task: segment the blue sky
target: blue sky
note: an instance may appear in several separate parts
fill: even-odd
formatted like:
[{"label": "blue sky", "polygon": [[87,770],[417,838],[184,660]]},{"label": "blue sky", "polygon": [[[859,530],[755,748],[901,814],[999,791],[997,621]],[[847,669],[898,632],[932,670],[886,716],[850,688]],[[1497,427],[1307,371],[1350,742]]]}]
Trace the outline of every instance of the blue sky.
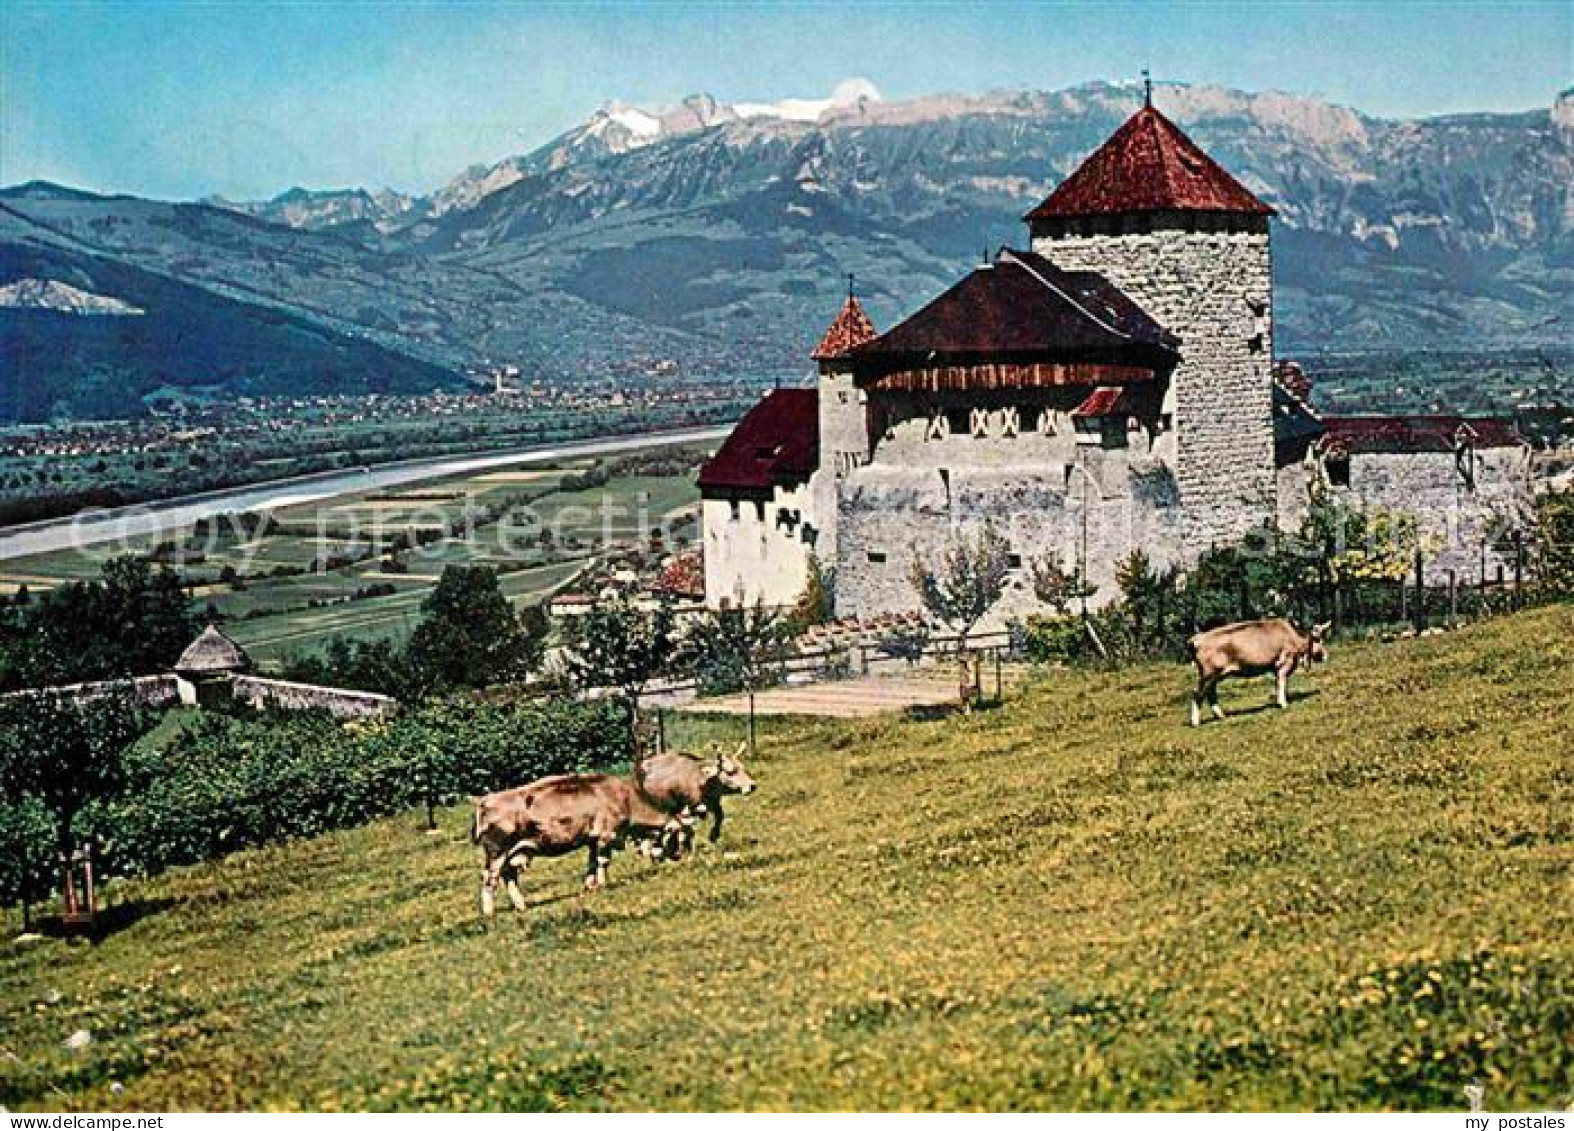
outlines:
[{"label": "blue sky", "polygon": [[704,89],[727,101],[825,95],[841,78],[867,76],[890,98],[945,90],[1052,89],[1098,78],[1131,79],[1147,64],[1157,78],[1314,94],[1375,114],[1400,116],[1541,107],[1574,81],[1574,0],[1539,3],[1263,3],[715,4],[240,2],[179,3],[0,0],[0,184],[40,177],[98,190],[184,198],[215,192],[238,197],[268,196],[294,184],[430,190],[467,166],[526,151],[573,125],[610,98],[657,106]]}]

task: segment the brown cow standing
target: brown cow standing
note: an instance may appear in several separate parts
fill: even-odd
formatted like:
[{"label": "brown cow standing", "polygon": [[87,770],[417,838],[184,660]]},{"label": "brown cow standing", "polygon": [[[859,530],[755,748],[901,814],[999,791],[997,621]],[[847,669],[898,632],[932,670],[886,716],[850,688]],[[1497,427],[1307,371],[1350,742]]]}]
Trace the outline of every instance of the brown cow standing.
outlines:
[{"label": "brown cow standing", "polygon": [[1280,708],[1287,708],[1287,680],[1300,664],[1326,661],[1325,636],[1332,622],[1314,625],[1308,634],[1301,634],[1288,620],[1276,618],[1225,625],[1193,636],[1187,643],[1198,672],[1198,682],[1190,703],[1191,726],[1200,726],[1202,702],[1206,699],[1215,718],[1225,718],[1217,696],[1218,685],[1224,678],[1276,673],[1276,702]]},{"label": "brown cow standing", "polygon": [[679,827],[671,830],[666,854],[675,858],[692,848],[694,818],[710,814],[714,817],[708,839],[713,843],[719,839],[725,816],[721,799],[728,795],[746,795],[754,791],[756,784],[739,759],[747,744],[740,744],[734,756],[720,755],[708,764],[688,754],[671,752],[654,755],[634,764],[634,778],[651,802],[674,818]]},{"label": "brown cow standing", "polygon": [[636,784],[628,779],[602,774],[551,776],[518,788],[494,793],[476,800],[471,839],[481,845],[485,856],[480,905],[485,916],[494,914],[496,887],[503,881],[514,909],[523,911],[526,903],[517,883],[519,869],[528,867],[531,858],[563,856],[583,846],[589,853],[585,883],[587,890],[604,886],[613,850],[628,836],[661,836],[668,829],[669,815],[653,805]]}]

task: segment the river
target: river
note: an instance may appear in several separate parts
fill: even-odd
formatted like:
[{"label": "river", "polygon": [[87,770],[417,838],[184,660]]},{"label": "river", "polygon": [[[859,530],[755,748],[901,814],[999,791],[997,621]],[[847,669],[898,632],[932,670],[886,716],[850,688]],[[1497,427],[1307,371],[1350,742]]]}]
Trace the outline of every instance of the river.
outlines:
[{"label": "river", "polygon": [[731,430],[731,424],[579,441],[493,453],[439,457],[287,478],[113,509],[81,512],[76,516],[0,528],[0,560],[172,532],[218,514],[280,508],[494,468],[618,454],[640,449],[719,440]]}]

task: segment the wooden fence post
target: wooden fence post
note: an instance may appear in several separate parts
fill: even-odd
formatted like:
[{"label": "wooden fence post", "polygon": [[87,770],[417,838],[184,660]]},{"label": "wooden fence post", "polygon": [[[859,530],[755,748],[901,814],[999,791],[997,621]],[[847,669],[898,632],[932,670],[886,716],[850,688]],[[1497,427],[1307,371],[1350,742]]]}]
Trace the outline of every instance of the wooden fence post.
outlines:
[{"label": "wooden fence post", "polygon": [[1457,627],[1458,621],[1458,598],[1456,570],[1452,568],[1447,571],[1448,582],[1449,614],[1449,621],[1450,627]]},{"label": "wooden fence post", "polygon": [[1513,607],[1517,609],[1523,606],[1522,593],[1524,562],[1524,549],[1522,535],[1520,531],[1516,529],[1514,535],[1515,560],[1514,565],[1514,596]]},{"label": "wooden fence post", "polygon": [[1414,628],[1418,633],[1424,629],[1426,625],[1424,568],[1423,553],[1418,546],[1414,552],[1415,579],[1416,583]]}]

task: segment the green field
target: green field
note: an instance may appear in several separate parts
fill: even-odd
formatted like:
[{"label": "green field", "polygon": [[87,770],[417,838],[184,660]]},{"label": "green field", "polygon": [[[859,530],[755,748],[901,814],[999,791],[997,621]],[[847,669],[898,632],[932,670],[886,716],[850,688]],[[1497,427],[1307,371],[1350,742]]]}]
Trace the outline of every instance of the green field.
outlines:
[{"label": "green field", "polygon": [[[598,488],[559,490],[563,476],[589,467],[584,461],[555,466],[497,470],[412,484],[396,490],[352,495],[276,510],[273,525],[263,537],[238,541],[231,530],[187,547],[192,553],[177,565],[200,608],[211,612],[264,669],[274,668],[290,657],[316,651],[333,638],[404,640],[420,617],[420,603],[447,565],[484,564],[500,570],[505,593],[519,606],[545,600],[612,541],[644,543],[664,518],[697,508],[698,494],[692,476],[623,475]],[[380,554],[323,572],[309,568],[323,554],[340,553],[357,558],[401,531],[441,527],[477,509],[519,501],[532,496],[527,512],[403,553],[404,574],[389,572]],[[36,592],[64,582],[96,577],[109,551],[91,548],[0,561],[0,595],[24,584]],[[226,566],[245,576],[240,587],[219,581]],[[394,593],[365,595],[369,586],[393,586]],[[540,545],[540,529],[552,530],[552,545]],[[300,572],[284,577],[268,576],[279,567]],[[144,539],[133,548],[146,553],[152,542]],[[188,545],[189,531],[177,537]]]},{"label": "green field", "polygon": [[[1480,1082],[1488,1111],[1568,1106],[1574,1096],[1574,614],[1563,606],[1409,642],[1340,646],[1330,665],[1296,681],[1290,711],[1269,710],[1266,683],[1226,685],[1227,722],[1193,730],[1182,725],[1188,673],[1176,664],[1105,673],[1044,672],[1002,708],[938,720],[770,724],[752,768],[762,791],[733,805],[724,849],[660,868],[620,856],[608,890],[579,894],[580,859],[545,862],[526,877],[530,911],[485,925],[476,916],[477,863],[461,808],[444,812],[441,836],[423,836],[417,815],[112,888],[117,928],[95,945],[47,939],[0,949],[0,1100],[12,1107],[777,1108],[1465,1108],[1464,1086]],[[83,1028],[94,1041],[76,1052],[62,1043]]]}]

